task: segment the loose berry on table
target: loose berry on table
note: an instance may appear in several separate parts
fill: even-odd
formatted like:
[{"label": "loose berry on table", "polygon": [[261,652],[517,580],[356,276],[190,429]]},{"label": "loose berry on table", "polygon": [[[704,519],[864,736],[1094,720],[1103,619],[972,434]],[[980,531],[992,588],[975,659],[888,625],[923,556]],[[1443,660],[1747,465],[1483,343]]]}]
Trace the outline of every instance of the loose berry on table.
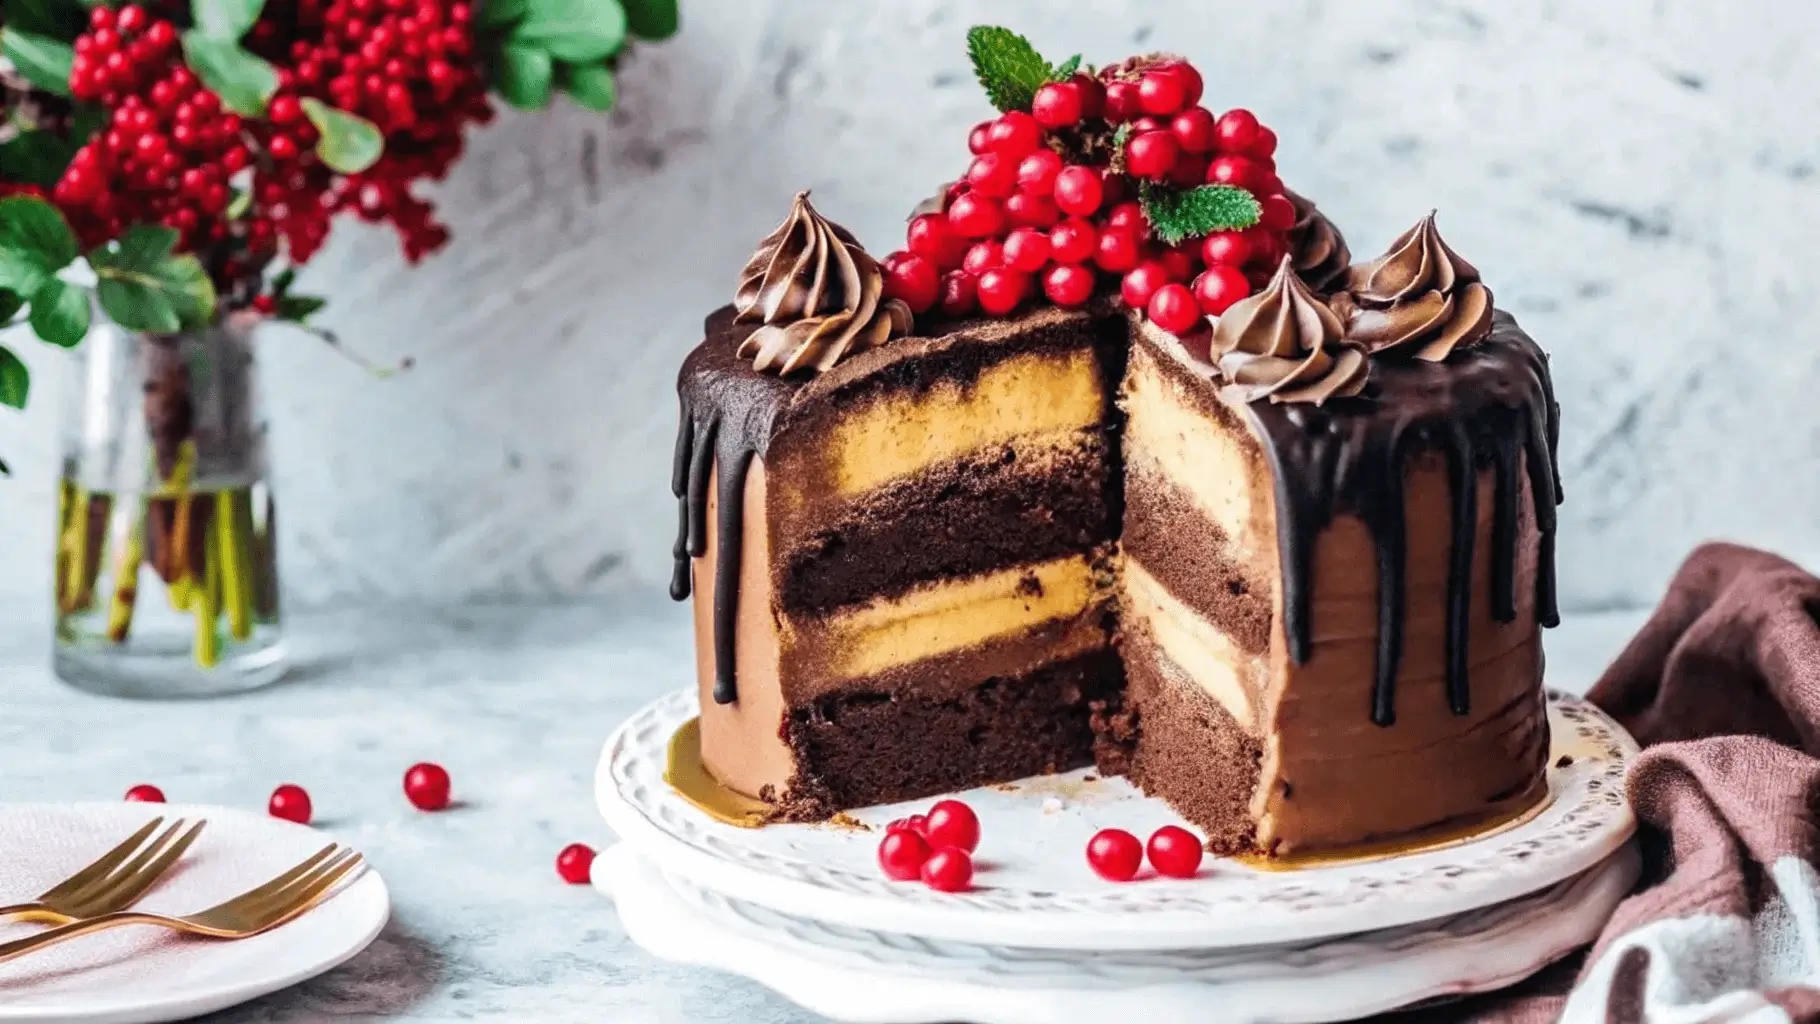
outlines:
[{"label": "loose berry on table", "polygon": [[428,811],[438,811],[448,808],[450,801],[451,780],[448,772],[439,764],[424,762],[412,766],[404,775],[404,790],[408,800],[418,809]]},{"label": "loose berry on table", "polygon": [[591,880],[591,867],[597,855],[595,850],[586,844],[572,843],[562,849],[556,859],[556,868],[560,877],[569,884],[588,884]]},{"label": "loose berry on table", "polygon": [[915,880],[919,878],[925,863],[931,855],[930,845],[919,833],[906,828],[888,830],[877,848],[877,857],[881,870],[890,878],[901,881]]},{"label": "loose berry on table", "polygon": [[934,851],[921,865],[921,878],[930,888],[943,892],[961,892],[970,888],[973,871],[972,861],[968,853],[961,849],[950,847]]},{"label": "loose berry on table", "polygon": [[308,824],[311,820],[313,813],[312,801],[307,791],[293,783],[278,786],[271,795],[268,804],[268,811],[271,816],[301,824]]},{"label": "loose berry on table", "polygon": [[1133,834],[1119,829],[1104,829],[1094,835],[1088,843],[1086,854],[1089,865],[1094,872],[1105,880],[1119,882],[1129,881],[1135,876],[1141,866],[1144,854],[1143,846]]},{"label": "loose berry on table", "polygon": [[1147,845],[1147,853],[1150,863],[1160,874],[1175,878],[1192,878],[1197,874],[1204,854],[1204,848],[1200,839],[1192,833],[1178,826],[1170,825],[1158,829],[1150,838]]},{"label": "loose berry on table", "polygon": [[936,803],[928,813],[925,834],[932,846],[938,849],[948,847],[960,849],[970,853],[977,849],[981,832],[979,819],[971,807],[963,801],[949,799]]},{"label": "loose berry on table", "polygon": [[125,793],[123,800],[130,802],[165,803],[166,799],[164,793],[156,786],[148,784],[140,784],[132,787]]}]

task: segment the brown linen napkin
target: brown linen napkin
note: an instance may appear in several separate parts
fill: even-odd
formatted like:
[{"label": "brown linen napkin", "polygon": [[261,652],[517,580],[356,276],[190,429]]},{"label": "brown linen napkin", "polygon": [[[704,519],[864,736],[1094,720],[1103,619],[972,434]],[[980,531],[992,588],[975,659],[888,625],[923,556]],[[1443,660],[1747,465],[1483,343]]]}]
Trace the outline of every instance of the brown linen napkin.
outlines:
[{"label": "brown linen napkin", "polygon": [[1657,611],[1589,693],[1590,699],[1622,722],[1645,748],[1629,774],[1627,790],[1642,824],[1643,879],[1584,957],[1551,969],[1512,990],[1394,1018],[1399,1021],[1583,1022],[1820,1022],[1820,712],[1820,579],[1774,555],[1730,544],[1708,544],[1696,550],[1681,567]]}]

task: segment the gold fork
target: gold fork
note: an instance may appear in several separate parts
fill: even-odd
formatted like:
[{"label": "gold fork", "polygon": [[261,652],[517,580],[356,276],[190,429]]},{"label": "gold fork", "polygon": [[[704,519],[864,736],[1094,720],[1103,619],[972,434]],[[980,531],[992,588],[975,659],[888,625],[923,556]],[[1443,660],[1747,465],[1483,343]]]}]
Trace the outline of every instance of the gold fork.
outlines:
[{"label": "gold fork", "polygon": [[78,921],[0,945],[0,963],[79,936],[129,925],[155,925],[194,935],[223,939],[247,938],[278,927],[312,908],[328,896],[333,887],[363,862],[360,854],[332,843],[308,859],[274,879],[214,907],[190,915],[172,916],[134,911],[122,911]]},{"label": "gold fork", "polygon": [[163,824],[163,818],[155,818],[127,839],[66,880],[47,891],[35,901],[0,908],[0,918],[12,917],[59,925],[73,920],[94,917],[129,908],[176,863],[198,836],[207,822],[199,821],[184,832],[185,820],[179,819],[147,845],[145,841]]}]

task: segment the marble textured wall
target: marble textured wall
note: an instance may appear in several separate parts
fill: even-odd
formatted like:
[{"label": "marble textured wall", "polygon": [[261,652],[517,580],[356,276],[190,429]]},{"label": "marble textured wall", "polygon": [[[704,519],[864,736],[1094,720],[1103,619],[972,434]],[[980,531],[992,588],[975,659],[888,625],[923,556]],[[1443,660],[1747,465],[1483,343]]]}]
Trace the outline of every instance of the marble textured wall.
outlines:
[{"label": "marble textured wall", "polygon": [[[978,20],[1015,25],[1056,58],[1083,49],[1091,62],[1162,47],[1191,53],[1207,73],[1210,103],[1251,106],[1280,131],[1283,176],[1324,206],[1366,254],[1435,206],[1449,241],[1485,270],[1499,297],[1553,352],[1565,419],[1562,584],[1570,608],[1648,602],[1689,545],[1714,534],[1752,541],[1807,559],[1819,554],[1820,314],[1808,264],[1818,232],[1820,67],[1810,59],[1820,8],[1803,0],[1530,2],[1398,0],[1106,0],[893,0],[684,0],[686,30],[673,44],[639,53],[623,79],[623,112],[602,120],[570,109],[500,119],[438,194],[456,244],[419,269],[404,268],[389,237],[350,225],[303,279],[335,300],[324,321],[373,358],[416,357],[417,370],[393,381],[376,381],[304,336],[267,337],[289,584],[302,601],[540,597],[662,586],[675,518],[666,478],[674,423],[673,372],[706,310],[727,298],[739,263],[802,186],[880,253],[895,246],[907,208],[963,165],[965,129],[989,111],[966,66],[961,34]],[[54,360],[30,345],[41,388],[30,416],[0,415],[0,451],[17,473],[0,487],[0,535],[9,539],[0,592],[41,592],[48,575]]]}]

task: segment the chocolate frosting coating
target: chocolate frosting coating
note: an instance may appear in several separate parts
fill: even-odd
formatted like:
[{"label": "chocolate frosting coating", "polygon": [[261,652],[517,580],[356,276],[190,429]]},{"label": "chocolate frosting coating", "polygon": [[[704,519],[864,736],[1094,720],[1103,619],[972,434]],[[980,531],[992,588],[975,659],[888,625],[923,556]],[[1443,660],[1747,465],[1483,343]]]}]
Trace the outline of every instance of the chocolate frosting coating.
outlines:
[{"label": "chocolate frosting coating", "polygon": [[1291,257],[1286,256],[1265,289],[1238,302],[1220,316],[1210,344],[1223,376],[1245,401],[1300,402],[1324,403],[1328,398],[1357,396],[1366,386],[1370,364],[1364,348],[1342,340],[1344,328],[1338,316],[1309,289],[1295,270]]},{"label": "chocolate frosting coating", "polygon": [[884,276],[879,266],[847,230],[821,217],[803,191],[796,194],[789,217],[763,241],[742,272],[734,303],[739,321],[763,324],[743,341],[737,356],[752,360],[756,370],[784,375],[806,369],[825,373],[848,354],[876,346],[910,331],[913,314],[901,300],[882,298]]},{"label": "chocolate frosting coating", "polygon": [[1439,362],[1448,358],[1456,349],[1477,344],[1492,332],[1493,298],[1474,267],[1456,253],[1440,238],[1433,212],[1393,242],[1385,254],[1369,262],[1351,267],[1346,274],[1346,294],[1335,299],[1334,308],[1347,323],[1347,337],[1372,352]]},{"label": "chocolate frosting coating", "polygon": [[1316,204],[1291,190],[1284,191],[1298,215],[1289,233],[1289,247],[1296,269],[1302,280],[1318,293],[1329,293],[1346,272],[1351,261],[1351,254],[1343,236],[1335,225],[1317,209]]}]

